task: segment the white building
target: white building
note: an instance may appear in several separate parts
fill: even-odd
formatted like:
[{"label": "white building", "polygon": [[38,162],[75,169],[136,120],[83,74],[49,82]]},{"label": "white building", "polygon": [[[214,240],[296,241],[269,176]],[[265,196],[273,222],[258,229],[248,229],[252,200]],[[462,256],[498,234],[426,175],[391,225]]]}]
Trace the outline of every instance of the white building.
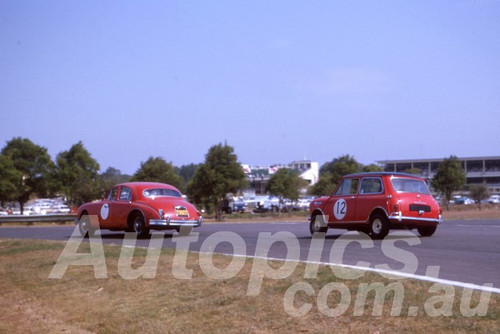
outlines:
[{"label": "white building", "polygon": [[319,164],[320,163],[308,160],[298,160],[300,161],[295,161],[289,164],[275,164],[268,166],[252,166],[248,164],[242,164],[242,167],[245,172],[251,190],[255,191],[255,194],[265,194],[265,187],[270,177],[278,170],[282,168],[287,168],[296,170],[300,172],[300,177],[309,182],[309,185],[314,185],[319,180]]}]

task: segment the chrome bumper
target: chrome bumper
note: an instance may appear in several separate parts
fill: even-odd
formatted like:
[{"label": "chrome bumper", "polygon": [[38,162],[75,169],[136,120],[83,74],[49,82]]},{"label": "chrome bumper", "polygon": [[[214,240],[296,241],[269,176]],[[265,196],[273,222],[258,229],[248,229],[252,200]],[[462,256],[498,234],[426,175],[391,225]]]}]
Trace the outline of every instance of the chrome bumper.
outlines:
[{"label": "chrome bumper", "polygon": [[193,220],[184,221],[184,220],[159,219],[153,219],[149,220],[149,225],[152,227],[168,227],[170,226],[175,227],[186,226],[197,227],[202,225],[203,219],[202,217],[199,217],[199,219],[195,221]]},{"label": "chrome bumper", "polygon": [[424,218],[416,217],[402,216],[401,212],[397,212],[399,213],[393,213],[387,218],[392,221],[402,222],[409,221],[433,222],[436,223],[440,224],[444,221],[443,220],[441,215],[439,215],[438,219],[432,218]]}]

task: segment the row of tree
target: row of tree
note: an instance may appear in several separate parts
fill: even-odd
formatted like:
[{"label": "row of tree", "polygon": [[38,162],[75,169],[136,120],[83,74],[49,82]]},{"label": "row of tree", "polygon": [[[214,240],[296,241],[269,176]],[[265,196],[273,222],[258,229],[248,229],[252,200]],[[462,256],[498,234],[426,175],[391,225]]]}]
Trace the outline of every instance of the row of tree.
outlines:
[{"label": "row of tree", "polygon": [[[452,198],[453,193],[464,188],[466,185],[466,175],[458,158],[454,156],[450,156],[450,158],[444,160],[439,164],[437,172],[433,178],[431,184],[435,191],[443,195],[447,209],[449,209],[450,202]],[[479,208],[481,209],[481,201],[489,197],[489,193],[487,185],[485,183],[481,184],[473,184],[468,186],[469,194],[474,201],[479,204]]]},{"label": "row of tree", "polygon": [[28,139],[18,137],[8,141],[0,154],[0,201],[2,206],[9,202],[18,202],[23,213],[25,203],[33,197],[47,197],[64,196],[70,205],[77,205],[103,197],[115,184],[130,181],[144,181],[168,183],[184,191],[194,203],[216,213],[221,218],[221,204],[227,193],[236,193],[246,187],[246,177],[231,146],[219,144],[211,147],[206,156],[205,162],[197,165],[193,164],[176,167],[160,157],[150,157],[146,162],[141,162],[140,167],[133,175],[122,174],[118,169],[111,167],[99,175],[100,165],[86,149],[81,141],[71,146],[69,150],[60,152],[53,161],[45,148],[35,144]]},{"label": "row of tree", "polygon": [[[233,148],[225,144],[214,145],[209,149],[203,164],[193,164],[176,167],[160,157],[152,157],[140,164],[140,168],[132,175],[124,175],[117,169],[110,167],[99,175],[100,166],[86,149],[81,141],[71,146],[69,150],[60,152],[53,161],[45,148],[35,144],[28,139],[18,137],[9,141],[0,153],[0,202],[19,202],[22,211],[25,203],[35,196],[41,197],[64,196],[70,204],[76,205],[103,197],[115,184],[128,181],[147,181],[167,183],[175,186],[187,194],[190,200],[199,206],[215,213],[217,218],[222,218],[222,205],[228,193],[236,194],[247,187],[247,181]],[[309,194],[318,196],[330,194],[335,186],[343,175],[360,172],[381,171],[378,165],[362,165],[349,155],[343,155],[321,166],[319,182],[309,188]],[[465,183],[465,175],[457,158],[452,156],[442,162],[431,185],[449,201],[454,191],[461,189]],[[281,169],[272,175],[265,189],[269,194],[279,197],[281,201],[287,199],[298,200],[300,190],[308,186],[295,170]]]}]

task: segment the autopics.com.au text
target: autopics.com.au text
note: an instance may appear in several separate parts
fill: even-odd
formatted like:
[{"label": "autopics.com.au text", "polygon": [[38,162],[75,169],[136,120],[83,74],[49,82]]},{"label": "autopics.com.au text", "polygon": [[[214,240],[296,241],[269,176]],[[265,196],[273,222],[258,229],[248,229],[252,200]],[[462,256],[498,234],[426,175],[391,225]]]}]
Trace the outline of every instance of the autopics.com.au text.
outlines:
[{"label": "autopics.com.au text", "polygon": [[[283,308],[290,316],[298,317],[307,315],[313,308],[313,302],[298,302],[297,295],[302,294],[312,297],[319,311],[327,317],[337,317],[345,314],[352,304],[353,316],[364,316],[368,294],[375,295],[373,305],[372,316],[382,316],[384,305],[390,301],[389,296],[393,296],[390,316],[417,316],[422,309],[429,316],[452,316],[458,290],[463,290],[459,299],[461,315],[466,317],[487,315],[491,293],[496,292],[492,284],[486,283],[481,286],[454,285],[438,278],[439,266],[430,266],[426,268],[426,279],[433,283],[426,292],[429,296],[421,306],[414,305],[404,308],[405,288],[401,278],[415,278],[418,265],[418,257],[406,249],[396,247],[396,241],[403,241],[410,246],[421,244],[418,236],[409,231],[401,232],[398,236],[384,239],[379,246],[386,257],[403,264],[403,268],[395,271],[387,264],[378,264],[371,268],[369,262],[359,261],[355,266],[341,265],[347,247],[351,242],[359,243],[362,248],[375,248],[374,242],[364,233],[348,232],[335,239],[330,250],[329,263],[319,261],[324,249],[325,233],[318,233],[314,235],[309,246],[306,260],[300,261],[301,248],[298,238],[289,231],[274,232],[259,232],[254,254],[248,256],[246,241],[234,231],[219,231],[208,236],[201,245],[198,255],[206,261],[199,261],[200,269],[208,279],[225,280],[235,277],[244,267],[248,258],[253,258],[246,294],[248,296],[259,296],[264,279],[278,280],[287,278],[296,270],[299,263],[304,261],[305,267],[302,281],[291,284],[283,295]],[[105,279],[109,277],[101,235],[99,230],[90,238],[90,253],[79,253],[78,249],[84,240],[76,227],[49,275],[50,279],[62,279],[70,266],[81,265],[93,266],[95,279]],[[125,233],[118,262],[118,275],[124,279],[154,279],[157,274],[162,245],[165,237],[165,233],[152,233],[143,266],[132,268],[132,261],[137,241],[135,233]],[[188,280],[193,277],[193,269],[188,268],[188,255],[190,244],[198,242],[199,233],[172,235],[175,250],[171,271],[176,279]],[[216,251],[216,247],[223,243],[229,243],[233,250],[229,264],[223,268],[216,267],[212,258]],[[317,291],[310,282],[317,277],[320,266],[330,266],[332,274],[346,282],[335,281],[327,283]],[[279,267],[270,264],[269,252],[276,244],[286,247],[286,258],[273,260],[283,261]],[[369,271],[375,271],[381,276],[381,282],[360,282],[353,301],[352,282],[364,276]],[[479,302],[472,303],[473,295],[480,293]],[[336,297],[336,302],[332,306],[331,295]]]}]

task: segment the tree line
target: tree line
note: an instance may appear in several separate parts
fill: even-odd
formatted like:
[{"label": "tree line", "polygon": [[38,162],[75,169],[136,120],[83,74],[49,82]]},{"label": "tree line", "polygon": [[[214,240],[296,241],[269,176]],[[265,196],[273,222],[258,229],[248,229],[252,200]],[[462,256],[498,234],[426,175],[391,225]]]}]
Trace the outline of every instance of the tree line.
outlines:
[{"label": "tree line", "polygon": [[[0,205],[10,202],[18,202],[23,210],[25,203],[35,196],[42,197],[64,196],[70,205],[77,205],[104,197],[115,184],[130,181],[145,181],[167,183],[176,187],[186,194],[193,203],[215,214],[219,220],[222,215],[222,204],[228,193],[236,194],[247,187],[246,176],[239,163],[233,147],[223,144],[218,144],[211,147],[205,156],[205,161],[200,164],[191,164],[178,167],[160,157],[149,157],[145,162],[141,162],[137,171],[132,175],[122,174],[120,170],[112,167],[101,173],[99,164],[91,155],[81,141],[73,145],[67,150],[59,153],[53,161],[45,148],[34,143],[26,138],[16,137],[6,143],[0,154]],[[320,169],[319,181],[308,189],[309,194],[318,196],[330,194],[342,176],[350,173],[382,171],[376,164],[364,165],[358,162],[351,155],[344,155],[322,165]],[[296,200],[299,196],[300,190],[308,186],[295,170],[281,169],[272,175],[266,186],[266,191],[282,200],[287,199]],[[457,158],[452,156],[440,164],[438,171],[431,185],[449,200],[453,191],[459,190],[465,183],[465,175]]]},{"label": "tree line", "polygon": [[225,144],[215,145],[209,149],[204,163],[184,165],[177,168],[161,157],[149,157],[138,169],[133,175],[122,174],[120,170],[111,167],[99,174],[100,166],[81,141],[73,145],[68,150],[58,153],[53,162],[46,148],[34,143],[26,138],[16,137],[6,143],[0,153],[0,206],[13,202],[18,202],[23,213],[25,203],[34,197],[49,197],[64,196],[70,205],[77,205],[104,197],[115,184],[130,181],[142,181],[168,183],[184,191],[194,203],[216,213],[221,216],[220,207],[227,193],[235,193],[246,187],[246,176],[238,162],[233,148]]}]

